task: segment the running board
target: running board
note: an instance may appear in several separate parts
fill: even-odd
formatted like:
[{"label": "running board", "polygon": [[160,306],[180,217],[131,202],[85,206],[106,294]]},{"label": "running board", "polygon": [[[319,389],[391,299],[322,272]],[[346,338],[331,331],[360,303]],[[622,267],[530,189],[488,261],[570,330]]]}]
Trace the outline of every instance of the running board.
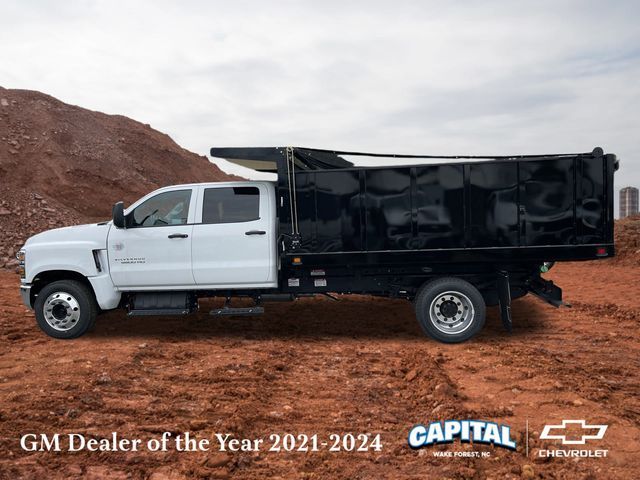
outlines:
[{"label": "running board", "polygon": [[136,309],[128,311],[128,316],[166,316],[187,315],[193,312],[188,309]]},{"label": "running board", "polygon": [[260,315],[264,313],[264,308],[260,306],[253,306],[255,307],[237,308],[225,307],[211,310],[209,315],[216,316],[247,316]]}]

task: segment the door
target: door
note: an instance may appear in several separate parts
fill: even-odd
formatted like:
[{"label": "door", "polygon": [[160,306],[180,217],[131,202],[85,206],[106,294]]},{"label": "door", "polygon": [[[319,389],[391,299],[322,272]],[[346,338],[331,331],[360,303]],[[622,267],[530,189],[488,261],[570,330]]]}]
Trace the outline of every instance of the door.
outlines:
[{"label": "door", "polygon": [[200,187],[199,196],[199,209],[193,229],[193,253],[192,268],[196,285],[214,288],[234,288],[268,286],[275,286],[275,217],[271,191],[265,184],[232,186],[228,185]]},{"label": "door", "polygon": [[191,269],[191,248],[193,224],[195,212],[192,187],[159,192],[145,200],[128,213],[125,218],[126,228],[120,229],[112,226],[109,233],[108,244],[108,252],[111,276],[116,287],[135,290],[144,289],[156,289],[160,287],[177,287],[192,286],[194,281]]}]

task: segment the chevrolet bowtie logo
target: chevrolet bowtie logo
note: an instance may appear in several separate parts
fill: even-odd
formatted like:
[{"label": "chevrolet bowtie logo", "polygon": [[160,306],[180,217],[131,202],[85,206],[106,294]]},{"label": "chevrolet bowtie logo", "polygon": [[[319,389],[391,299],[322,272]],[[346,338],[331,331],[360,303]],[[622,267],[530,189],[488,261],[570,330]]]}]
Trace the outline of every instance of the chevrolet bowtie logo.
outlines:
[{"label": "chevrolet bowtie logo", "polygon": [[[561,425],[545,425],[545,426],[540,436],[541,439],[556,440],[561,440],[563,445],[584,445],[587,440],[598,440],[603,438],[608,426],[606,425],[587,425],[585,420],[563,420]],[[569,425],[579,425],[583,431],[586,430],[590,431],[598,429],[596,434],[585,434],[583,433],[580,439],[573,440],[569,440],[565,434]],[[557,434],[552,434],[552,431],[557,431]]]}]

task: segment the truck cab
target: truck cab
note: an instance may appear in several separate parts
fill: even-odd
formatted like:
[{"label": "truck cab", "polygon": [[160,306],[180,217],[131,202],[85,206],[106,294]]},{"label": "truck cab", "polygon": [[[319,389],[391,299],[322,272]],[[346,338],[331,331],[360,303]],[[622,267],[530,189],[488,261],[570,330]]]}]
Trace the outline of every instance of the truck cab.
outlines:
[{"label": "truck cab", "polygon": [[214,289],[263,288],[275,287],[277,283],[275,251],[276,224],[274,186],[267,182],[232,182],[228,183],[183,185],[162,188],[144,197],[127,209],[123,228],[110,228],[107,241],[107,254],[110,275],[114,285],[119,291]]},{"label": "truck cab", "polygon": [[[194,298],[185,292],[237,289],[274,289],[277,285],[275,186],[270,181],[174,185],[153,191],[121,212],[121,224],[115,221],[50,230],[30,237],[19,254],[21,265],[21,292],[25,304],[34,309],[40,326],[50,335],[65,339],[81,335],[89,326],[82,321],[84,311],[109,310],[137,297],[139,309],[150,313],[189,311],[194,307]],[[129,310],[136,310],[134,303]]]}]

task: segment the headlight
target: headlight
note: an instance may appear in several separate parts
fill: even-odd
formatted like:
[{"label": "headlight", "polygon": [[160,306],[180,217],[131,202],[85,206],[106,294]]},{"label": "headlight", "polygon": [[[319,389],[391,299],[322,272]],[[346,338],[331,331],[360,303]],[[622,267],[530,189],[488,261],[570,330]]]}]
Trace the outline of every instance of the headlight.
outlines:
[{"label": "headlight", "polygon": [[16,253],[16,257],[19,262],[19,264],[17,268],[17,272],[20,276],[21,278],[25,278],[26,271],[25,267],[26,253],[24,250],[21,250]]}]

